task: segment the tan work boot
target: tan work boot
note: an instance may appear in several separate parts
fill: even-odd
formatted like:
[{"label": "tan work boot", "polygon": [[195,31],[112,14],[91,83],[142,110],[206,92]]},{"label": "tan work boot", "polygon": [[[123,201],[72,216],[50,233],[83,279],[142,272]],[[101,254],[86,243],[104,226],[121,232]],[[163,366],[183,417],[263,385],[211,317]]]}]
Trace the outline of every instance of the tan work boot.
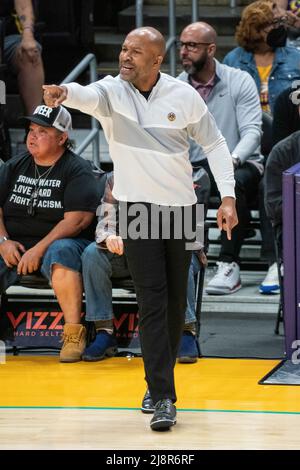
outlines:
[{"label": "tan work boot", "polygon": [[83,325],[79,324],[74,324],[68,323],[64,325],[63,341],[63,345],[60,352],[60,362],[66,362],[70,363],[73,362],[77,362],[81,360],[81,356],[85,348],[86,344],[86,329]]}]

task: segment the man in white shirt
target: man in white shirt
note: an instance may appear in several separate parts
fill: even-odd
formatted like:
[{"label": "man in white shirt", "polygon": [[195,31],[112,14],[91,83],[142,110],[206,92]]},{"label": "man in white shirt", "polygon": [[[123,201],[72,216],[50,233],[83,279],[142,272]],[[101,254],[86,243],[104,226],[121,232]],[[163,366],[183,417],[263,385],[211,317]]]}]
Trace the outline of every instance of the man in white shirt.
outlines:
[{"label": "man in white shirt", "polygon": [[[62,86],[44,86],[44,99],[47,105],[54,107],[61,103],[94,116],[100,121],[109,144],[109,149],[114,165],[114,182],[113,195],[123,206],[127,204],[125,216],[129,230],[137,217],[133,215],[138,202],[146,214],[146,224],[141,224],[146,233],[138,237],[123,234],[124,247],[116,243],[109,247],[110,251],[120,254],[125,250],[130,271],[135,285],[140,316],[140,337],[147,384],[155,409],[150,425],[153,430],[167,429],[176,423],[174,372],[177,351],[181,336],[186,305],[188,272],[192,253],[186,249],[186,239],[183,234],[179,239],[175,235],[175,225],[184,212],[195,207],[196,198],[193,186],[188,137],[195,139],[204,149],[221,193],[222,203],[218,212],[218,225],[226,229],[229,238],[232,229],[237,223],[232,160],[224,139],[217,127],[204,102],[193,88],[159,71],[165,52],[165,42],[160,32],[150,27],[142,27],[130,32],[125,39],[120,55],[120,75],[114,78],[109,76],[85,87],[75,83]],[[159,235],[157,239],[150,236],[153,220],[152,213],[165,208],[175,212],[166,224],[163,216],[162,222],[170,228],[171,236],[162,236],[163,226],[159,225]]]}]

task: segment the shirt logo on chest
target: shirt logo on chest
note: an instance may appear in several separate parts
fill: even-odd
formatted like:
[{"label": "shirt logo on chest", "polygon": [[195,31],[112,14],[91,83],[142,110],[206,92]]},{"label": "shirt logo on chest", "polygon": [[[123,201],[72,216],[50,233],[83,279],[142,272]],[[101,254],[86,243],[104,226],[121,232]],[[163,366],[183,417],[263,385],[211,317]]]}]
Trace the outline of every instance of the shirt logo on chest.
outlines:
[{"label": "shirt logo on chest", "polygon": [[168,117],[169,122],[170,121],[174,121],[176,119],[176,115],[172,112],[170,112],[167,117]]}]

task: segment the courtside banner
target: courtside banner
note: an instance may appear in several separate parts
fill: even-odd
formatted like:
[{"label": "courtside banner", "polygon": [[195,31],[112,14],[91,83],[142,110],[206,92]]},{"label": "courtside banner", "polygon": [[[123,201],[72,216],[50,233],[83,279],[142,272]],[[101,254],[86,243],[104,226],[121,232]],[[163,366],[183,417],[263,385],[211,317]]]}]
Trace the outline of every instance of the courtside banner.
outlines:
[{"label": "courtside banner", "polygon": [[[61,341],[62,337],[64,321],[63,314],[58,303],[52,299],[23,301],[14,299],[6,303],[2,306],[2,312],[0,320],[0,339],[5,340],[7,346],[21,349],[32,348],[60,349],[62,345]],[[115,335],[120,348],[140,348],[138,329],[138,308],[136,303],[132,302],[127,302],[113,301]],[[88,326],[84,319],[85,313],[82,311],[82,323]],[[93,323],[89,322],[91,337],[93,336],[92,329]],[[85,309],[85,304],[83,304],[83,310]]]},{"label": "courtside banner", "polygon": [[140,344],[138,328],[138,307],[136,302],[120,301],[113,301],[114,321],[114,325],[115,333],[119,348],[140,348]]},{"label": "courtside banner", "polygon": [[48,348],[61,349],[61,340],[63,328],[63,315],[59,306],[56,302],[39,301],[35,302],[25,302],[11,301],[6,304],[2,312],[2,319],[0,325],[0,330],[1,336],[7,343],[7,345],[18,348]]}]

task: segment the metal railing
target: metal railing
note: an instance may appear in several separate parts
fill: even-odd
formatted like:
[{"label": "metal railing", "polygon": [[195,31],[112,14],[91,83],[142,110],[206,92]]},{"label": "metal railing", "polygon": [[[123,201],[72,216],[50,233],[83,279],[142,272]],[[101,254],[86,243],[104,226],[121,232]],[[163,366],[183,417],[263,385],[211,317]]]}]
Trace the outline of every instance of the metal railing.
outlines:
[{"label": "metal railing", "polygon": [[[169,71],[171,75],[176,76],[176,0],[169,0],[168,5],[169,29],[169,36],[166,42],[166,52],[169,53]],[[136,0],[136,28],[143,26],[143,0]],[[191,22],[196,22],[199,18],[199,0],[191,0],[191,6],[192,10],[191,15]],[[236,0],[229,0],[229,4],[230,8],[236,8]]]},{"label": "metal railing", "polygon": [[169,0],[168,10],[169,24],[169,37],[166,43],[166,52],[169,53],[169,71],[172,76],[176,76],[176,39],[176,4],[175,0]]},{"label": "metal railing", "polygon": [[[76,149],[76,153],[80,155],[88,146],[92,142],[93,147],[92,148],[93,163],[98,167],[100,166],[100,159],[99,155],[100,151],[100,141],[99,124],[98,120],[91,116],[91,130],[83,141]],[[97,81],[97,63],[95,55],[90,53],[85,56],[81,61],[65,78],[61,83],[61,85],[69,83],[75,81],[81,73],[89,67],[90,83]]]},{"label": "metal railing", "polygon": [[143,26],[143,0],[136,0],[136,28]]}]

